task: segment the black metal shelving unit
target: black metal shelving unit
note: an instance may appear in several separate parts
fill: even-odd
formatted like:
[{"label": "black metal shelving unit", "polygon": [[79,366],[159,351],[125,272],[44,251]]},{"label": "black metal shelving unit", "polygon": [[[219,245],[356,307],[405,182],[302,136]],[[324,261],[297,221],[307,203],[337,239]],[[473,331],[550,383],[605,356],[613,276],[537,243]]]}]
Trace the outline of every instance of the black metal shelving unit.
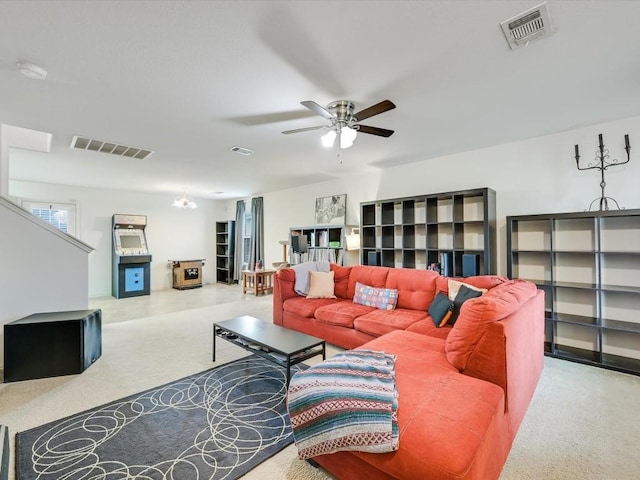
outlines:
[{"label": "black metal shelving unit", "polygon": [[433,264],[441,264],[444,268],[442,273],[451,276],[463,276],[463,256],[468,255],[477,262],[477,274],[496,274],[496,194],[491,188],[475,189],[365,202],[360,204],[361,263],[367,265],[375,264],[389,267],[426,268]]},{"label": "black metal shelving unit", "polygon": [[[342,225],[314,225],[312,226],[290,227],[289,235],[290,261],[291,265],[295,265],[307,261],[317,261],[321,260],[344,265],[346,245],[345,244],[346,226]],[[299,237],[302,242],[306,242],[303,249],[303,253],[294,247],[294,241],[293,237]]]},{"label": "black metal shelving unit", "polygon": [[230,284],[234,283],[234,266],[235,234],[235,221],[232,220],[228,221],[217,221],[215,226],[216,232],[216,282],[221,283]]},{"label": "black metal shelving unit", "polygon": [[510,278],[524,278],[537,284],[545,293],[546,300],[545,351],[547,355],[634,374],[640,375],[640,272],[640,209],[628,210],[584,212],[514,216],[507,217],[507,273]]}]

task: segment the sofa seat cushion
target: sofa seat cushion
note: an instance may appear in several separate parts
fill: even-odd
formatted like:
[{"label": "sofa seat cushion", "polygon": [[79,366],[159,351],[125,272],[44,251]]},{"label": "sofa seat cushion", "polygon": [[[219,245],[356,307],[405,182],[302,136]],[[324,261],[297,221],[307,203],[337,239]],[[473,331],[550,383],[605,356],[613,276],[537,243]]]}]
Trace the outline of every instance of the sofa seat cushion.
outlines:
[{"label": "sofa seat cushion", "polygon": [[308,299],[305,297],[297,296],[285,300],[283,304],[283,310],[304,318],[314,318],[315,313],[318,308],[340,302],[340,300],[326,298]]},{"label": "sofa seat cushion", "polygon": [[[410,369],[406,362],[414,365],[416,373],[421,374],[425,369],[437,373],[458,373],[457,369],[450,364],[446,359],[445,340],[403,330],[396,330],[374,339],[357,348],[382,351],[389,354],[397,354],[401,352],[402,361],[399,367]],[[397,364],[396,366],[396,375],[399,372]]]},{"label": "sofa seat cushion", "polygon": [[379,336],[397,330],[404,330],[416,322],[427,318],[427,313],[420,311],[401,308],[397,308],[392,311],[376,310],[356,318],[353,325],[355,329],[374,336]]},{"label": "sofa seat cushion", "polygon": [[485,294],[479,297],[468,300],[461,307],[460,314],[446,340],[446,353],[448,361],[462,372],[465,368],[469,357],[488,328],[489,324],[500,320],[512,313],[523,303],[537,294],[537,288],[535,284],[523,280],[516,279],[504,283],[491,289]]},{"label": "sofa seat cushion", "polygon": [[399,449],[393,453],[374,454],[359,452],[352,452],[362,460],[394,478],[465,478],[468,471],[478,462],[490,462],[492,459],[480,458],[484,442],[500,442],[495,438],[504,428],[504,398],[502,389],[494,384],[458,373],[446,360],[443,340],[405,331],[395,331],[371,341],[361,347],[396,355],[396,380],[399,402],[398,414],[399,440]]},{"label": "sofa seat cushion", "polygon": [[336,325],[348,328],[353,328],[354,322],[356,318],[376,310],[374,307],[365,306],[360,304],[355,304],[350,300],[339,300],[329,304],[325,305],[315,310],[315,317],[319,322],[327,324]]},{"label": "sofa seat cushion", "polygon": [[422,334],[437,338],[444,339],[446,338],[451,330],[451,325],[445,325],[439,328],[435,327],[434,323],[431,317],[429,315],[426,320],[420,320],[410,325],[406,330],[408,331]]}]

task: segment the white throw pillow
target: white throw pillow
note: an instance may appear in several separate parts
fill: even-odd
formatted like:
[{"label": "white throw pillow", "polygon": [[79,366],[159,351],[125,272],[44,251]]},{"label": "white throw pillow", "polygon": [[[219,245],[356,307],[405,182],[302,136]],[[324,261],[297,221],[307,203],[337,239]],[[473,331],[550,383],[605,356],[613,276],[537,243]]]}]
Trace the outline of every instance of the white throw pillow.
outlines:
[{"label": "white throw pillow", "polygon": [[448,281],[448,297],[450,301],[454,301],[456,297],[461,286],[464,285],[468,288],[476,291],[480,291],[483,295],[489,290],[476,287],[466,283],[450,279]]},{"label": "white throw pillow", "polygon": [[334,294],[334,289],[335,285],[334,280],[334,272],[323,272],[309,271],[310,279],[309,277],[310,284],[309,291],[306,297],[311,299],[316,298],[337,298]]}]

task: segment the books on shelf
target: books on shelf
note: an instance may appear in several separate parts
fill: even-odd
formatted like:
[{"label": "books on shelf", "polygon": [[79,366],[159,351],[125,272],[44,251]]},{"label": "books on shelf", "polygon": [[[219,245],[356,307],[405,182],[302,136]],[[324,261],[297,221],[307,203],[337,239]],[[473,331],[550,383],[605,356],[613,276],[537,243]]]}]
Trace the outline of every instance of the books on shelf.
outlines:
[{"label": "books on shelf", "polygon": [[329,241],[328,230],[323,230],[325,231],[321,231],[317,232],[319,238],[318,239],[318,246],[321,247],[328,247],[329,245]]},{"label": "books on shelf", "polygon": [[451,276],[453,272],[453,256],[451,252],[441,252],[440,255],[441,274],[444,276]]},{"label": "books on shelf", "polygon": [[293,265],[302,263],[310,261],[309,256],[309,252],[305,253],[300,253],[292,252],[291,255],[291,264],[294,264]]},{"label": "books on shelf", "polygon": [[[291,227],[289,236],[290,246],[288,251],[290,258],[290,264],[295,265],[306,262],[313,261],[326,261],[340,265],[344,264],[346,258],[344,242],[344,225],[330,226]],[[302,243],[307,248],[301,248]]]},{"label": "books on shelf", "polygon": [[331,263],[336,263],[336,253],[334,249],[324,248],[313,249],[311,261],[327,261]]},{"label": "books on shelf", "polygon": [[312,261],[326,261],[340,265],[343,263],[344,252],[345,251],[327,247],[319,247],[310,249],[305,253],[291,253],[291,263],[295,265],[296,264]]}]

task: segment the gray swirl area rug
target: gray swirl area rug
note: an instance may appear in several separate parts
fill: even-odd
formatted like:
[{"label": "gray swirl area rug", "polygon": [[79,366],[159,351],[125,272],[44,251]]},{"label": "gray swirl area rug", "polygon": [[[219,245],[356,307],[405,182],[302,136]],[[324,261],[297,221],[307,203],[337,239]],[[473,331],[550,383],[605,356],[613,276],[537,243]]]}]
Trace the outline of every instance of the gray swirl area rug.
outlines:
[{"label": "gray swirl area rug", "polygon": [[260,357],[253,355],[81,413],[16,434],[16,479],[21,480],[139,479],[150,480],[229,480],[238,478],[291,443],[293,439],[285,399],[285,370]]}]

